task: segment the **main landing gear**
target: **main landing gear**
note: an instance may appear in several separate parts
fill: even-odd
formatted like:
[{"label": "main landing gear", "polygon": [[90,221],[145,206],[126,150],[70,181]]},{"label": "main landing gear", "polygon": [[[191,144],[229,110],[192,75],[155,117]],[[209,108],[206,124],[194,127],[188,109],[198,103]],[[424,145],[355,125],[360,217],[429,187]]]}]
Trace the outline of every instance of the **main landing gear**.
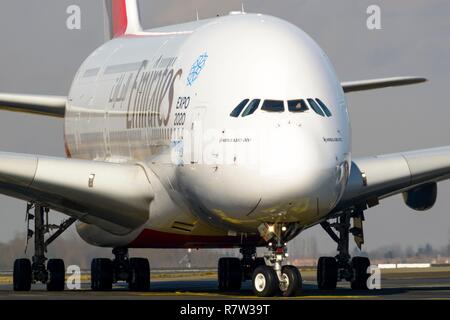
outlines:
[{"label": "main landing gear", "polygon": [[[62,259],[46,259],[47,247],[70,226],[77,220],[72,217],[66,220],[59,225],[53,225],[49,224],[48,214],[49,208],[37,203],[29,203],[27,206],[27,214],[26,218],[28,227],[27,243],[34,235],[34,254],[31,261],[28,259],[18,259],[14,261],[13,282],[13,287],[15,291],[29,291],[33,283],[41,283],[46,284],[48,291],[63,291],[65,287],[65,265]],[[148,291],[150,288],[150,266],[148,260],[144,258],[129,258],[127,248],[113,248],[114,259],[98,258],[92,260],[91,267],[91,289],[97,291],[107,291],[112,289],[112,284],[121,281],[127,281],[130,290],[135,291]],[[57,230],[45,240],[45,235],[53,230]],[[29,229],[30,223],[34,223],[34,230]],[[34,208],[34,214],[30,212]]]},{"label": "main landing gear", "polygon": [[[34,235],[34,254],[31,261],[28,259],[18,259],[14,261],[13,278],[13,287],[15,291],[30,291],[32,283],[41,283],[46,284],[48,291],[60,291],[64,290],[65,284],[65,267],[63,259],[50,259],[47,261],[45,254],[49,245],[71,225],[77,220],[70,218],[58,225],[53,225],[49,224],[48,215],[49,209],[37,203],[29,203],[27,206],[27,213],[26,217],[27,223],[27,243]],[[46,240],[45,235],[53,230],[57,230]],[[34,231],[29,228],[29,223],[34,221]],[[30,212],[34,208],[34,215]]]},{"label": "main landing gear", "polygon": [[91,289],[95,291],[108,291],[112,290],[112,284],[121,281],[126,281],[130,291],[150,291],[150,267],[148,259],[144,258],[129,258],[127,248],[114,248],[112,251],[115,257],[113,260],[105,258],[96,258],[92,260],[91,267]]},{"label": "main landing gear", "polygon": [[[335,257],[320,257],[318,261],[317,272],[317,280],[319,289],[326,290],[330,290],[335,289],[338,281],[345,280],[351,282],[351,288],[355,290],[368,290],[367,281],[369,277],[367,270],[370,265],[370,260],[365,257],[351,257],[349,253],[349,233],[353,235],[359,248],[364,242],[362,222],[364,220],[363,211],[347,211],[338,217],[334,223],[324,222],[321,224],[324,229],[337,244],[338,255]],[[351,228],[350,219],[353,219],[353,228]],[[336,230],[339,235],[334,232],[332,228]]]},{"label": "main landing gear", "polygon": [[243,256],[243,259],[235,258],[220,258],[218,266],[218,270],[219,290],[225,291],[230,290],[239,290],[243,281],[247,280],[251,280],[254,293],[258,296],[263,297],[268,297],[280,294],[283,296],[295,296],[301,293],[302,287],[302,280],[300,272],[297,267],[282,264],[288,255],[286,245],[283,241],[284,235],[288,229],[282,224],[269,225],[271,226],[264,225],[263,230],[260,232],[270,241],[268,246],[269,252],[264,258],[256,257],[256,248],[242,248],[240,252]]}]

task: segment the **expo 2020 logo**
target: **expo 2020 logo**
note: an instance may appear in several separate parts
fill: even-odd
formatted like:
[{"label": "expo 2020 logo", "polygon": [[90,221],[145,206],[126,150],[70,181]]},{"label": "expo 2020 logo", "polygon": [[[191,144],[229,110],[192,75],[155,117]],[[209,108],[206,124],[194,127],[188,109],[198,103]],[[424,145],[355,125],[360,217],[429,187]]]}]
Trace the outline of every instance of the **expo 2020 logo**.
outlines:
[{"label": "expo 2020 logo", "polygon": [[187,78],[187,86],[192,86],[199,76],[200,72],[202,71],[205,66],[206,62],[208,58],[208,54],[206,52],[202,54],[201,54],[194,63],[191,68]]}]

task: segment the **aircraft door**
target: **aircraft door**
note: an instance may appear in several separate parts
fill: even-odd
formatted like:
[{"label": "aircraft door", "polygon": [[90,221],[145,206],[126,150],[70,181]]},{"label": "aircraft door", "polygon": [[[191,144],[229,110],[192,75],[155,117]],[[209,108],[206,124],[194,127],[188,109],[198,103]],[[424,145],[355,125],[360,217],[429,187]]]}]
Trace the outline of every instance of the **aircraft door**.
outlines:
[{"label": "aircraft door", "polygon": [[190,147],[191,151],[191,158],[190,160],[191,164],[201,163],[203,159],[203,123],[206,109],[203,107],[196,107],[193,111],[191,123],[191,133],[190,131],[191,139],[191,143]]}]

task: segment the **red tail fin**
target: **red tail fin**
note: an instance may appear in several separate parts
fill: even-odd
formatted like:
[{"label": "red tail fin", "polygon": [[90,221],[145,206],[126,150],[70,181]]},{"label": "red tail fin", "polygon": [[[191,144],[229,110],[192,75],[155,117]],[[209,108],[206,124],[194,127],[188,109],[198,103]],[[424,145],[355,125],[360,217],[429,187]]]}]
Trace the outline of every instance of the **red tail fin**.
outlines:
[{"label": "red tail fin", "polygon": [[129,34],[134,34],[142,31],[139,17],[139,13],[137,0],[105,0],[106,9],[108,13],[108,25],[109,37],[112,38],[118,37]]},{"label": "red tail fin", "polygon": [[112,11],[113,33],[113,37],[118,37],[123,35],[126,33],[128,21],[127,19],[127,15],[126,0],[112,0]]}]

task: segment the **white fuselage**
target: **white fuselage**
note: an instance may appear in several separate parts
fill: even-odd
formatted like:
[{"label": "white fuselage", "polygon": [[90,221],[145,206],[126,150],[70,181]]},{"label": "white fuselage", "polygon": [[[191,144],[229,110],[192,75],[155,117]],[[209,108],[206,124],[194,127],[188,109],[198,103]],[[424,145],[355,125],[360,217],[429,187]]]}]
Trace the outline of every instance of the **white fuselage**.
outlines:
[{"label": "white fuselage", "polygon": [[[114,235],[84,224],[77,226],[81,236],[89,242],[100,245],[126,245],[140,247],[202,247],[239,246],[248,236],[248,241],[259,241],[257,227],[265,222],[283,221],[292,226],[292,237],[303,229],[319,222],[333,209],[343,193],[350,168],[350,129],[345,97],[332,65],[317,44],[299,28],[279,19],[262,15],[240,14],[157,29],[146,35],[121,37],[108,42],[95,51],[83,64],[76,75],[69,96],[65,120],[65,137],[68,157],[123,163],[138,163],[147,169],[156,196],[149,208],[149,220],[140,229],[127,235]],[[229,115],[243,99],[282,100],[285,104],[284,112],[261,111],[261,105],[252,115],[233,117]],[[320,116],[311,109],[305,112],[289,112],[287,100],[318,98],[326,104],[332,113],[331,117]]]}]

